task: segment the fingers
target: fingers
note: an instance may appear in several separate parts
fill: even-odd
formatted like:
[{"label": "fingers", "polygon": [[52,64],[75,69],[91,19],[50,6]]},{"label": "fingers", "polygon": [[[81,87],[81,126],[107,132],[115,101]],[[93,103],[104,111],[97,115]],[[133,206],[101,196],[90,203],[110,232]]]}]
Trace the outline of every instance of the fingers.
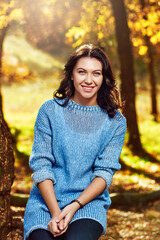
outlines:
[{"label": "fingers", "polygon": [[61,222],[63,219],[64,221],[63,224],[64,222],[63,228],[66,228],[70,222],[73,216],[73,214],[70,207],[68,206],[66,207],[65,207],[61,213],[55,220],[57,224]]},{"label": "fingers", "polygon": [[60,233],[54,235],[54,237],[56,237],[61,235],[66,232],[67,228],[68,230],[68,225],[67,227],[63,229]]},{"label": "fingers", "polygon": [[64,229],[64,219],[61,220],[61,221],[57,223],[58,227],[61,231]]},{"label": "fingers", "polygon": [[64,220],[64,228],[68,227],[69,224],[72,218],[69,214],[67,215],[66,216]]},{"label": "fingers", "polygon": [[65,215],[65,211],[62,211],[60,214],[55,220],[57,224],[64,218],[66,214]]},{"label": "fingers", "polygon": [[72,206],[68,205],[69,206],[66,206],[60,214],[60,215],[55,218],[55,223],[57,224],[59,231],[60,232],[55,232],[55,233],[54,237],[58,236],[62,234],[66,231],[71,220],[75,212],[74,208]]},{"label": "fingers", "polygon": [[49,231],[55,236],[55,235],[60,233],[61,231],[58,227],[58,226],[54,219],[53,219],[49,222],[48,227]]},{"label": "fingers", "polygon": [[53,220],[52,218],[48,225],[48,226],[49,231],[54,235],[52,236],[56,237],[63,234],[66,230],[67,230],[68,226],[64,227],[64,220],[63,218],[60,222],[56,223],[55,218]]}]

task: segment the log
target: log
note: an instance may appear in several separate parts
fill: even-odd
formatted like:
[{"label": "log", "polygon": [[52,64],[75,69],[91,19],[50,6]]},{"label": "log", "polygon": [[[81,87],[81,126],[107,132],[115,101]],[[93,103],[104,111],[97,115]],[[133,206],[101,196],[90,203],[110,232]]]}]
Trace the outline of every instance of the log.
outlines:
[{"label": "log", "polygon": [[[130,193],[132,192],[124,193],[111,193],[110,196],[112,202],[111,207],[117,207],[121,206],[132,207],[132,206],[136,207],[140,207],[146,205],[147,203],[155,201],[160,199],[160,190],[156,191],[140,193]],[[25,207],[28,199],[29,198],[29,194],[20,194],[16,193],[18,194],[11,194],[11,205],[14,206],[21,207]]]},{"label": "log", "polygon": [[21,194],[17,193],[15,194],[11,194],[10,198],[11,202],[11,206],[21,207],[25,207],[29,197],[29,194]]},{"label": "log", "polygon": [[138,208],[143,206],[150,202],[157,201],[155,200],[160,200],[160,190],[156,191],[147,192],[139,193],[134,193],[130,192],[126,193],[112,193],[110,194],[111,200],[112,202],[111,207],[116,207],[121,206],[132,207],[130,206],[136,207]]}]

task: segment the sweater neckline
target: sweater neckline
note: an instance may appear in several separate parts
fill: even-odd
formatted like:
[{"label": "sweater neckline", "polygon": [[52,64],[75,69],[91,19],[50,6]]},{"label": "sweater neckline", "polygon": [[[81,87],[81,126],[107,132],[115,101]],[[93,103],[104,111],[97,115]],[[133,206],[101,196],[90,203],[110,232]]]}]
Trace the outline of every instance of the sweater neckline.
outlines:
[{"label": "sweater neckline", "polygon": [[79,104],[71,99],[70,99],[68,103],[68,107],[69,106],[76,109],[80,110],[89,111],[100,111],[101,109],[99,105],[92,106],[88,106]]}]

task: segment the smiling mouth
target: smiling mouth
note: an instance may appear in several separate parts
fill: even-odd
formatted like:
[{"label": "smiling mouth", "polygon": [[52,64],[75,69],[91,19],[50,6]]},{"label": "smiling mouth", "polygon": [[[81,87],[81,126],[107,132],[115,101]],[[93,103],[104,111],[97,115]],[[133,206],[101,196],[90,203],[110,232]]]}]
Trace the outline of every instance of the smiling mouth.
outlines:
[{"label": "smiling mouth", "polygon": [[87,86],[81,85],[84,90],[89,92],[90,90],[91,92],[94,87],[95,86]]}]

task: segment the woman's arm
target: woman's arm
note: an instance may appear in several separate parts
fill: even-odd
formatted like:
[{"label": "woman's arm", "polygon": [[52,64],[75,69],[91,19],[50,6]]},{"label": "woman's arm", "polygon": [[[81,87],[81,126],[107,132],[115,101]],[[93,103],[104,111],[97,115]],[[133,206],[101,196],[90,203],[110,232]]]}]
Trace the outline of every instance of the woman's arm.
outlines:
[{"label": "woman's arm", "polygon": [[62,221],[60,221],[58,225],[55,221],[56,217],[60,215],[61,211],[57,202],[56,196],[55,195],[54,188],[52,180],[48,179],[47,179],[43,181],[39,183],[38,183],[37,187],[38,187],[41,194],[51,214],[52,218],[48,225],[49,230],[51,231],[54,236],[56,235],[54,234],[60,234],[61,232],[64,228],[64,222]]},{"label": "woman's arm", "polygon": [[61,228],[63,228],[63,220],[58,225],[55,221],[55,217],[59,216],[61,212],[57,202],[54,190],[54,184],[56,184],[56,180],[53,172],[53,168],[55,163],[55,160],[53,154],[53,146],[52,135],[53,137],[50,121],[49,114],[54,112],[54,108],[53,105],[50,105],[50,102],[45,102],[47,103],[43,104],[38,113],[34,129],[34,140],[31,154],[29,164],[33,171],[32,177],[34,184],[38,187],[43,198],[49,210],[52,217],[48,225],[49,230],[51,231],[53,235],[61,232]]},{"label": "woman's arm", "polygon": [[[98,196],[105,190],[106,186],[106,182],[103,178],[99,177],[95,177],[91,183],[80,195],[77,199],[79,200],[82,205],[84,205],[91,201]],[[68,225],[76,211],[80,208],[80,206],[77,202],[73,202],[65,207],[61,213],[56,219],[57,224],[63,220],[64,220],[64,230],[61,232],[54,235],[55,237],[60,235],[64,232],[65,232]]]},{"label": "woman's arm", "polygon": [[106,186],[106,182],[103,178],[99,177],[95,177],[91,183],[81,194],[77,199],[79,200],[82,205],[84,205],[91,201],[98,196],[105,190]]},{"label": "woman's arm", "polygon": [[39,189],[42,196],[45,202],[48,207],[52,217],[56,215],[55,214],[58,212],[62,212],[61,211],[57,202],[54,190],[53,183],[50,179],[47,179],[42,182],[38,183],[38,189]]}]

